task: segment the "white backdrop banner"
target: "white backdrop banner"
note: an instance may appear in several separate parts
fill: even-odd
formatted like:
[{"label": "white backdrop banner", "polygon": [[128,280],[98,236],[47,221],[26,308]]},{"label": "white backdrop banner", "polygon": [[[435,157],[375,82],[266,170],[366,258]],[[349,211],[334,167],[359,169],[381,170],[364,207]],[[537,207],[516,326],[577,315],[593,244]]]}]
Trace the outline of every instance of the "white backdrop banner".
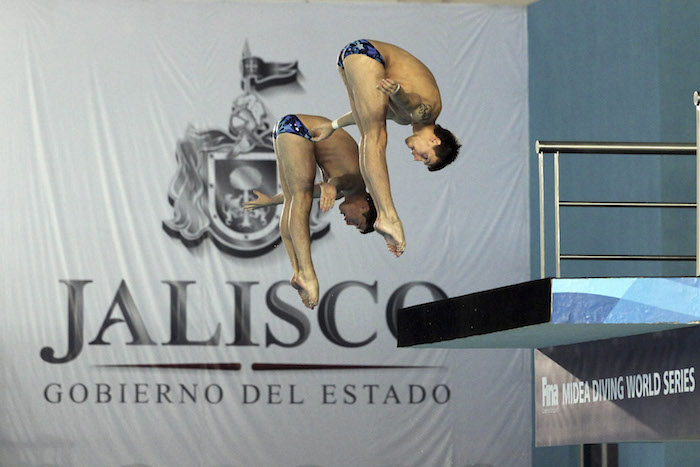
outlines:
[{"label": "white backdrop banner", "polygon": [[[0,249],[1,364],[0,465],[227,465],[238,466],[529,465],[532,439],[529,350],[396,349],[394,312],[401,307],[529,280],[526,8],[473,5],[272,3],[4,0],[0,2],[0,135],[2,142]],[[350,109],[336,66],[337,53],[347,43],[360,37],[388,41],[409,50],[431,68],[441,88],[444,110],[438,121],[465,143],[458,161],[434,174],[414,162],[403,142],[409,130],[389,122],[388,162],[395,203],[406,230],[407,250],[399,260],[389,253],[380,235],[360,235],[337,214],[314,211],[312,253],[321,288],[321,304],[309,312],[288,282],[292,269],[278,237],[279,208],[246,213],[240,207],[254,188],[269,192],[280,188],[269,135],[272,124],[286,113],[303,113],[337,117]],[[235,177],[241,167],[256,177]]]}]

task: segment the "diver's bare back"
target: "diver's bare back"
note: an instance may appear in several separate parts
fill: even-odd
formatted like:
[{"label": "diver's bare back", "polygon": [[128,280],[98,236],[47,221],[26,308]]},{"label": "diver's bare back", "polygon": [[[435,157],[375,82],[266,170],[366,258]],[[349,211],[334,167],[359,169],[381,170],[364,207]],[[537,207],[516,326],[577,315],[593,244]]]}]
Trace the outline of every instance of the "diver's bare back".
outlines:
[{"label": "diver's bare back", "polygon": [[[386,77],[399,83],[405,92],[419,94],[424,104],[431,106],[430,122],[434,122],[440,113],[442,108],[440,92],[434,76],[425,64],[405,50],[391,44],[369,39],[369,42],[376,47],[385,60]],[[392,105],[390,100],[389,105],[395,113],[403,117],[404,112]]]},{"label": "diver's bare back", "polygon": [[[356,141],[344,130],[338,129],[328,138],[319,142],[314,143],[314,153],[317,165],[321,168],[325,179],[351,174],[360,174],[358,149]],[[307,128],[313,128],[318,126],[322,123],[330,121],[326,118],[312,115],[297,114],[297,116]]]}]

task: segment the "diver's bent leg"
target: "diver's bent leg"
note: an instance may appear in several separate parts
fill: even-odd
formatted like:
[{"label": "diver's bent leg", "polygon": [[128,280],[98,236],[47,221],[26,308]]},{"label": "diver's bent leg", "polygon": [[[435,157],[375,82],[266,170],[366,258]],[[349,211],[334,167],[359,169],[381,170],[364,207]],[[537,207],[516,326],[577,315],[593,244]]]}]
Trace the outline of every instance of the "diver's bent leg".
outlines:
[{"label": "diver's bent leg", "polygon": [[377,89],[377,85],[385,75],[384,67],[376,61],[364,56],[348,56],[345,60],[345,69],[342,75],[351,98],[352,111],[361,133],[360,152],[360,169],[367,188],[374,201],[378,215],[374,227],[386,240],[389,250],[397,256],[401,255],[405,249],[405,239],[402,225],[392,199],[386,159],[386,118],[388,106],[388,97]]},{"label": "diver's bent leg", "polygon": [[316,275],[311,257],[310,246],[310,240],[309,217],[312,204],[312,190],[297,191],[292,194],[292,198],[290,213],[289,231],[295,255],[298,261],[298,272],[296,280],[302,300],[307,307],[312,309],[318,304],[319,294],[319,289],[318,280]]}]

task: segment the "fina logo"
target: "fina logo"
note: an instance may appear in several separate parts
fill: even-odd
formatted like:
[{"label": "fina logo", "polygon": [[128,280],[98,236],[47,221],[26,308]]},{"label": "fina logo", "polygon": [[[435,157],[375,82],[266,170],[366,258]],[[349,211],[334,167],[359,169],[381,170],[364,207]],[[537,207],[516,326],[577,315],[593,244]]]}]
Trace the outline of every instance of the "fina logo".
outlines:
[{"label": "fina logo", "polygon": [[[272,133],[275,121],[269,114],[258,92],[269,87],[285,85],[295,82],[298,74],[297,62],[277,63],[264,61],[258,57],[252,56],[246,40],[241,59],[241,86],[244,92],[233,101],[228,130],[211,129],[200,131],[188,126],[184,138],[177,142],[176,157],[178,168],[169,186],[168,199],[174,210],[172,219],[163,221],[163,229],[188,247],[198,246],[208,235],[218,248],[227,253],[241,257],[253,257],[265,254],[280,243],[281,239],[278,226],[283,205],[270,206],[250,211],[243,210],[243,203],[255,198],[254,189],[272,196],[282,190],[278,182],[276,161],[273,148]],[[310,216],[310,231],[313,239],[319,238],[329,231],[330,223],[315,201]]]},{"label": "fina logo", "polygon": [[542,386],[542,413],[549,413],[556,412],[558,408],[559,404],[558,395],[558,384],[548,384],[546,376],[541,378]]}]

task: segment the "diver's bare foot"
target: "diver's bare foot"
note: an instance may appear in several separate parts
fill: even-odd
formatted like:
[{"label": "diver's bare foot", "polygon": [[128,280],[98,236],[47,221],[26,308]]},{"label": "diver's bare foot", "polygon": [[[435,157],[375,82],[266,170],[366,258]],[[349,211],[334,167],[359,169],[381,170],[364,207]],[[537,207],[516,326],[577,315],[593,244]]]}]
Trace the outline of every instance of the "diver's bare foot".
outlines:
[{"label": "diver's bare foot", "polygon": [[400,220],[391,221],[384,219],[377,219],[374,224],[375,230],[383,236],[387,244],[389,250],[398,257],[403,253],[406,247],[402,224]]},{"label": "diver's bare foot", "polygon": [[307,279],[300,275],[294,277],[296,285],[292,284],[297,290],[302,301],[307,308],[312,309],[318,304],[319,298],[319,287],[317,279],[315,277]]},{"label": "diver's bare foot", "polygon": [[313,308],[311,299],[307,291],[301,284],[299,280],[299,276],[295,274],[290,281],[290,283],[294,289],[296,289],[305,306],[310,307],[308,308]]}]

